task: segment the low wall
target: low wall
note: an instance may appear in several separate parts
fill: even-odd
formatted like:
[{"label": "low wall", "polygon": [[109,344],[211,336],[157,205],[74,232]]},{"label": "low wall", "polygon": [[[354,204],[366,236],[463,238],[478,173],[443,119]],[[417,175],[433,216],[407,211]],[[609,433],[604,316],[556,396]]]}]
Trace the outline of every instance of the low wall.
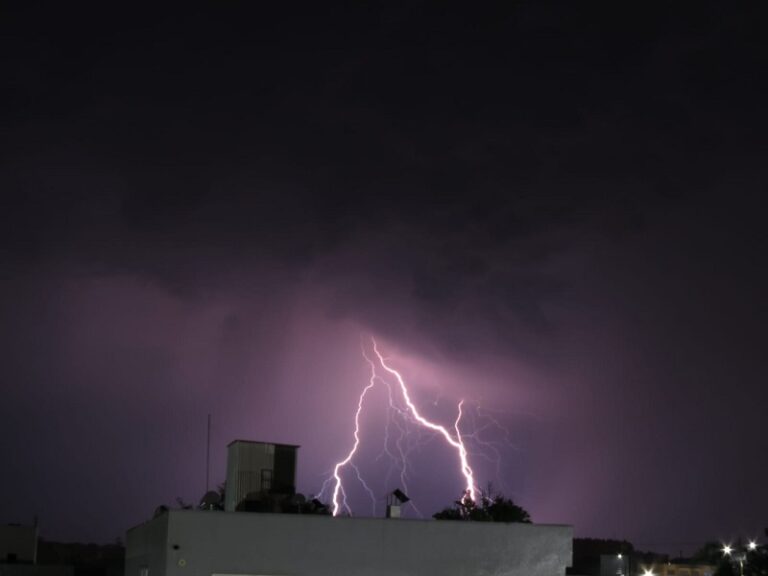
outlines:
[{"label": "low wall", "polygon": [[572,528],[567,526],[424,520],[394,520],[363,518],[334,518],[321,516],[197,511],[172,511],[128,532],[126,556],[126,576],[292,575],[325,576],[555,576],[564,574],[572,555]]}]

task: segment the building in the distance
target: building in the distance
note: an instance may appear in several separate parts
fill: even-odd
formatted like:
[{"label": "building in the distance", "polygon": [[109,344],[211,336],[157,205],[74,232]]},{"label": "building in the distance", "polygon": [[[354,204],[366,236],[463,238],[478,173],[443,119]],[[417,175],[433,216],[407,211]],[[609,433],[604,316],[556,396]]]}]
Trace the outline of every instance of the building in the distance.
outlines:
[{"label": "building in the distance", "polygon": [[114,576],[122,571],[124,555],[122,545],[88,545],[56,543],[39,539],[37,522],[33,525],[0,525],[0,576],[72,576],[76,574],[92,576]]},{"label": "building in the distance", "polygon": [[[409,520],[390,518],[343,518],[307,513],[314,506],[295,493],[296,447],[282,444],[236,441],[229,445],[228,468],[224,510],[172,510],[161,513],[151,520],[128,531],[126,549],[125,576],[269,576],[273,575],[346,576],[555,576],[564,574],[572,559],[572,530],[571,526],[436,520]],[[294,513],[273,513],[277,510],[289,510]],[[255,514],[247,510],[269,511]]]},{"label": "building in the distance", "polygon": [[0,525],[0,563],[7,564],[36,564],[37,554],[38,530],[36,525],[30,526],[15,524]]},{"label": "building in the distance", "polygon": [[667,563],[663,563],[653,567],[653,572],[659,576],[712,576],[715,574],[717,567],[712,565],[699,564]]}]

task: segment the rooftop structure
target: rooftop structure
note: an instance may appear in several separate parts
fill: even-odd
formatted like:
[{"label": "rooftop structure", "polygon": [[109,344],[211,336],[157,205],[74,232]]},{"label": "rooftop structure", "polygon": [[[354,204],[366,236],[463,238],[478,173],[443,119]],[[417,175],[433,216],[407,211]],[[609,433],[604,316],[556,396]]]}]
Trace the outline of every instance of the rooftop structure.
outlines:
[{"label": "rooftop structure", "polygon": [[295,494],[296,467],[298,446],[283,444],[239,440],[235,440],[228,445],[228,455],[225,500],[225,511],[248,510],[248,501],[268,495],[290,496]]}]

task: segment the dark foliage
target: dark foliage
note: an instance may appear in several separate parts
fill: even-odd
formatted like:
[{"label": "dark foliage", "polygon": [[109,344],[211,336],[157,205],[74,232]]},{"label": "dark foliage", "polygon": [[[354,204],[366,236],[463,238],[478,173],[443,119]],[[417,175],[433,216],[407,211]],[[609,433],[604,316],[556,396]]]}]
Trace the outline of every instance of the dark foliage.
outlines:
[{"label": "dark foliage", "polygon": [[530,523],[531,519],[529,513],[509,499],[500,494],[492,494],[489,486],[488,492],[482,494],[478,502],[473,501],[467,493],[451,507],[446,508],[432,516],[439,520],[461,520],[495,522],[516,523]]},{"label": "dark foliage", "polygon": [[716,542],[708,542],[694,555],[694,559],[700,562],[718,566],[714,576],[734,576],[742,574],[746,576],[768,576],[768,549],[764,546],[759,546],[754,550],[750,550],[741,542],[737,542],[734,546],[734,553],[729,556],[725,556],[722,551],[722,545]]}]

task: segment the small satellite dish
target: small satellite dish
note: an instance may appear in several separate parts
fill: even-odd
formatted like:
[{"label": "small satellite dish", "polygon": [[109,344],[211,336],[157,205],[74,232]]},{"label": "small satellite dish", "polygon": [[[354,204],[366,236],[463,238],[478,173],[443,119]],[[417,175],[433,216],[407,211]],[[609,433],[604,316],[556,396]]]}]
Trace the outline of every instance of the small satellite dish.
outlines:
[{"label": "small satellite dish", "polygon": [[312,498],[311,503],[315,509],[320,510],[328,509],[327,508],[327,506],[317,498]]},{"label": "small satellite dish", "polygon": [[397,489],[393,491],[392,495],[400,504],[404,504],[411,500],[410,499],[410,498],[403,492],[399,489]]},{"label": "small satellite dish", "polygon": [[208,491],[201,500],[200,504],[202,508],[210,510],[216,508],[220,504],[221,500],[221,496],[218,492],[214,491]]}]

